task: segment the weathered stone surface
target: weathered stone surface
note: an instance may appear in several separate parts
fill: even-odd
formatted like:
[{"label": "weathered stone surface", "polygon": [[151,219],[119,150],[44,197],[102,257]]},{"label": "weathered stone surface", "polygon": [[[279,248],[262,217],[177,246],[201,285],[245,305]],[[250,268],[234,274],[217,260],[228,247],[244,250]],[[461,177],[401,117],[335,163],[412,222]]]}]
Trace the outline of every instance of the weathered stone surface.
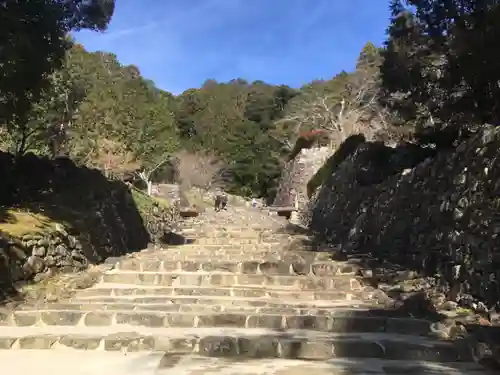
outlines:
[{"label": "weathered stone surface", "polygon": [[279,329],[283,329],[283,317],[278,315],[267,315],[261,314],[263,315],[253,315],[248,317],[247,324],[247,328],[260,328]]},{"label": "weathered stone surface", "polygon": [[239,354],[238,345],[238,340],[235,338],[223,336],[219,337],[215,336],[209,336],[201,339],[198,344],[199,346],[199,354],[207,356],[220,357],[235,357]]},{"label": "weathered stone surface", "polygon": [[84,336],[72,335],[70,336],[65,336],[61,337],[58,343],[61,345],[66,346],[70,348],[82,350],[94,350],[99,348],[102,339],[99,335],[98,337],[93,337],[86,335]]},{"label": "weathered stone surface", "polygon": [[58,341],[59,337],[54,335],[39,335],[37,336],[29,336],[20,338],[18,341],[19,348],[24,349],[51,349],[54,344]]},{"label": "weathered stone surface", "polygon": [[0,340],[0,350],[11,349],[17,340],[17,338],[15,337],[1,337]]},{"label": "weathered stone surface", "polygon": [[84,313],[82,312],[55,311],[51,311],[49,312],[43,312],[39,315],[41,315],[41,321],[48,325],[62,325],[60,326],[71,325],[69,326],[77,325],[81,319]]},{"label": "weathered stone surface", "polygon": [[440,282],[449,289],[456,286],[454,265],[465,264],[461,276],[462,293],[469,293],[478,296],[491,305],[497,304],[500,300],[499,268],[500,230],[495,218],[498,210],[498,189],[500,182],[500,170],[497,163],[500,134],[498,128],[485,126],[477,134],[454,150],[438,152],[413,146],[401,146],[393,148],[373,143],[363,143],[333,171],[327,181],[320,187],[304,212],[305,223],[317,234],[332,243],[342,245],[349,253],[370,254],[377,258],[431,275],[443,275]]},{"label": "weathered stone surface", "polygon": [[126,348],[141,336],[137,334],[120,333],[118,334],[110,335],[104,338],[104,349],[108,351],[117,351],[126,350]]},{"label": "weathered stone surface", "polygon": [[133,313],[117,313],[115,317],[117,324],[127,324],[136,326],[155,327],[162,327],[166,326],[165,319],[163,315],[159,314],[143,313],[135,312]]},{"label": "weathered stone surface", "polygon": [[12,316],[12,321],[14,325],[21,326],[30,326],[34,325],[38,322],[39,318],[39,314],[35,312],[26,312],[28,313],[20,312],[14,312]]},{"label": "weathered stone surface", "polygon": [[199,315],[197,318],[197,327],[233,327],[244,328],[246,324],[247,316],[243,314],[226,314],[222,314],[206,315]]},{"label": "weathered stone surface", "polygon": [[84,320],[84,324],[87,326],[108,326],[112,324],[113,320],[113,314],[110,312],[90,312],[85,315]]}]

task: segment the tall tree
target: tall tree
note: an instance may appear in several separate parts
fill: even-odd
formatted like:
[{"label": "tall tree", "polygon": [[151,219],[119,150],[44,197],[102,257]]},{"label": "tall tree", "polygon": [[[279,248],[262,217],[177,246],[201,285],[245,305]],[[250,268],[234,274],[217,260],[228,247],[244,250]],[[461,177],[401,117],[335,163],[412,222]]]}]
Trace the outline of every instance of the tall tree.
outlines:
[{"label": "tall tree", "polygon": [[388,33],[382,68],[382,77],[388,100],[401,115],[405,121],[412,121],[419,125],[432,125],[440,129],[447,128],[457,134],[463,130],[463,124],[500,123],[500,61],[493,46],[500,35],[500,2],[496,0],[450,0],[446,1],[430,0],[391,0],[392,18]]},{"label": "tall tree", "polygon": [[114,0],[1,0],[0,5],[0,125],[6,125],[10,132],[20,131],[25,132],[28,125],[30,113],[34,104],[38,102],[43,92],[50,84],[50,74],[61,66],[70,43],[66,36],[69,31],[84,28],[99,30],[104,30],[112,15],[114,8]]}]

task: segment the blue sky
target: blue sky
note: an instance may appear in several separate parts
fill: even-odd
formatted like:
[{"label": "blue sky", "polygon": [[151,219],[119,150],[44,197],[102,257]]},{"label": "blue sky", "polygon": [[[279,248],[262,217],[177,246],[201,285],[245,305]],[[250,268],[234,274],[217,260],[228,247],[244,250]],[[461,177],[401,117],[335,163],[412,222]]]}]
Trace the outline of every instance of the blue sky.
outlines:
[{"label": "blue sky", "polygon": [[110,26],[105,33],[83,31],[76,34],[76,39],[90,51],[101,50],[115,53],[122,64],[133,64],[138,66],[143,76],[154,81],[158,87],[176,94],[193,87],[198,87],[207,79],[225,81],[240,77],[250,81],[261,80],[274,84],[287,84],[293,87],[298,87],[315,79],[327,79],[344,69],[351,70],[363,45],[369,40],[379,46],[383,41],[389,15],[387,0],[116,0],[117,5]]}]

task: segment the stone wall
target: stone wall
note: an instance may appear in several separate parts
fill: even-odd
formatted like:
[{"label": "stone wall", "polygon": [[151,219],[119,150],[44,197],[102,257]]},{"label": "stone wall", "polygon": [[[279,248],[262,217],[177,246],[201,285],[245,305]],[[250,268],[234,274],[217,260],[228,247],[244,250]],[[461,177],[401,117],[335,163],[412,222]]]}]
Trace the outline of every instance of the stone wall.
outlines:
[{"label": "stone wall", "polygon": [[410,145],[393,148],[381,144],[366,142],[362,144],[332,172],[326,183],[322,185],[307,207],[307,225],[320,237],[341,246],[347,252],[364,254],[436,277],[452,294],[469,293],[492,305],[497,304],[500,300],[500,131],[493,127],[484,127],[481,131],[452,151],[437,153],[433,150]]},{"label": "stone wall", "polygon": [[[83,247],[78,238],[65,232],[63,228],[59,226],[58,230],[50,233],[39,234],[35,233],[22,235],[20,238],[4,237],[1,245],[2,251],[3,268],[4,278],[12,281],[29,280],[34,279],[36,282],[46,276],[50,276],[59,271],[66,272],[78,272],[83,270],[88,266],[89,262],[83,250]],[[5,274],[8,273],[7,278]]]},{"label": "stone wall", "polygon": [[293,160],[287,163],[284,168],[282,174],[276,197],[272,206],[281,207],[292,207],[294,204],[294,198],[289,191],[293,188],[297,195],[299,205],[299,209],[305,206],[308,200],[307,195],[307,182],[325,162],[329,158],[332,153],[331,147],[321,147],[320,148],[302,149],[298,156]]},{"label": "stone wall", "polygon": [[9,223],[16,226],[16,216],[11,212],[25,212],[36,217],[43,216],[47,222],[43,227],[24,230],[20,235],[3,232],[0,224],[0,284],[0,290],[17,281],[38,279],[57,270],[68,271],[78,271],[90,264],[98,264],[110,257],[115,257],[146,248],[150,242],[176,226],[179,217],[174,208],[166,210],[141,202],[140,206],[125,183],[107,180],[99,171],[77,166],[68,159],[51,160],[28,155],[16,160],[10,154],[0,153],[0,223]]}]

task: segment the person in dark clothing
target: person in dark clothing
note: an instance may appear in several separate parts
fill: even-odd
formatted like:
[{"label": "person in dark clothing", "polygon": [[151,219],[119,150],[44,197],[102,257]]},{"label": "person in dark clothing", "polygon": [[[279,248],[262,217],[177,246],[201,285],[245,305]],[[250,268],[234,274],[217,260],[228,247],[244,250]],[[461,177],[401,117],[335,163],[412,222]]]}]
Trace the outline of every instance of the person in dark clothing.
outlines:
[{"label": "person in dark clothing", "polygon": [[222,210],[225,210],[228,202],[228,198],[226,194],[222,192],[223,193],[217,193],[214,200],[215,211],[218,212]]}]

